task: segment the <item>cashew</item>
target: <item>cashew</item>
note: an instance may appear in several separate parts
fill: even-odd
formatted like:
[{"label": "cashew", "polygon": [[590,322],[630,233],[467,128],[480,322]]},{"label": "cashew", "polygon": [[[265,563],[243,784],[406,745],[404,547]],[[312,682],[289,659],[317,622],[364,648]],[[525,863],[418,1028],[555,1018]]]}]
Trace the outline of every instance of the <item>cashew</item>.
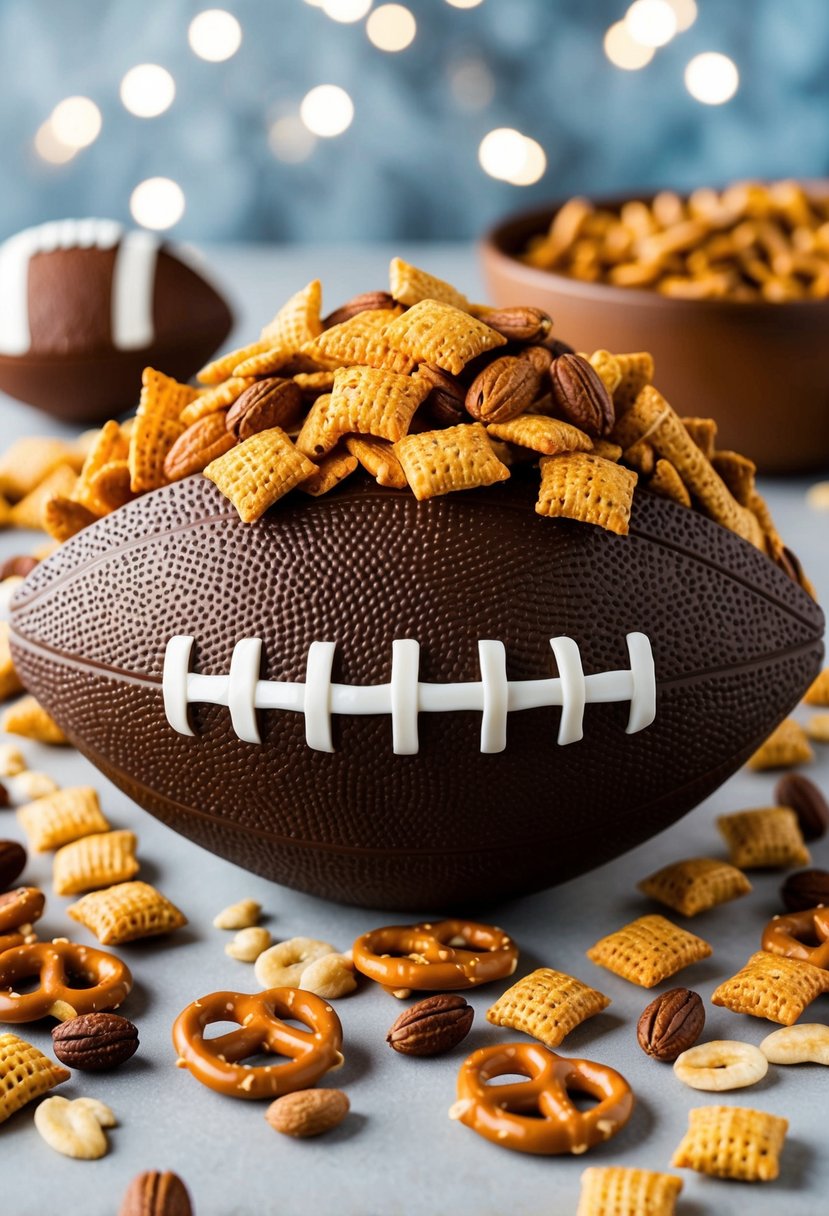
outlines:
[{"label": "cashew", "polygon": [[11,744],[5,743],[0,745],[0,777],[10,777],[21,773],[27,768],[22,754],[18,748]]},{"label": "cashew", "polygon": [[278,943],[258,956],[255,965],[255,974],[257,980],[263,989],[278,987],[298,987],[303,972],[309,963],[328,954],[334,953],[334,947],[327,943],[303,937],[297,937]]},{"label": "cashew", "polygon": [[822,1024],[802,1024],[782,1028],[769,1034],[760,1045],[760,1050],[771,1063],[784,1065],[802,1063],[812,1063],[829,1065],[829,1026]]},{"label": "cashew", "polygon": [[299,987],[312,992],[325,999],[337,999],[355,990],[357,983],[352,962],[343,955],[335,953],[331,953],[318,958],[305,967],[300,978]]},{"label": "cashew", "polygon": [[746,1087],[756,1084],[767,1074],[768,1060],[759,1049],[750,1044],[734,1041],[710,1041],[693,1047],[680,1054],[673,1066],[677,1078],[693,1089],[709,1091],[723,1091]]},{"label": "cashew", "polygon": [[40,1104],[35,1111],[34,1118],[35,1125],[40,1135],[52,1149],[66,1156],[77,1159],[93,1160],[105,1156],[109,1142],[102,1128],[116,1126],[116,1120],[112,1111],[102,1103],[94,1099],[83,1098],[73,1101],[60,1097],[50,1097]]},{"label": "cashew", "polygon": [[8,786],[12,799],[16,803],[24,803],[35,800],[55,792],[60,788],[58,783],[45,773],[29,770],[25,770],[11,777],[8,782]]},{"label": "cashew", "polygon": [[261,906],[257,901],[250,899],[245,899],[227,907],[215,916],[213,923],[215,928],[229,930],[238,930],[256,926],[261,916]]},{"label": "cashew", "polygon": [[272,939],[269,931],[263,927],[257,926],[251,926],[240,930],[236,933],[232,941],[225,946],[225,953],[236,960],[252,964],[271,944]]}]

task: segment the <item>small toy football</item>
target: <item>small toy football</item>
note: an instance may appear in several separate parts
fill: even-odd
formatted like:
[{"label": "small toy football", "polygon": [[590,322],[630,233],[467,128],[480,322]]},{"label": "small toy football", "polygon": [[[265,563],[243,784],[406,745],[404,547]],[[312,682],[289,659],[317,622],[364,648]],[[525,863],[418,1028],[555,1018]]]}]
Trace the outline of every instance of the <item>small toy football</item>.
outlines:
[{"label": "small toy football", "polygon": [[466,909],[561,882],[632,847],[673,822],[726,780],[797,702],[821,667],[823,616],[815,602],[763,553],[701,514],[637,490],[628,536],[533,512],[537,479],[516,472],[507,483],[423,501],[355,477],[321,499],[286,500],[248,526],[211,482],[199,475],[152,492],[84,529],[32,572],[13,604],[11,644],[20,676],[84,754],[133,799],[173,828],[217,854],[289,886],[344,902],[393,909]]},{"label": "small toy football", "polygon": [[0,390],[67,420],[87,421],[105,418],[135,405],[142,369],[149,363],[178,379],[187,379],[219,347],[232,326],[230,307],[189,256],[162,243],[157,236],[142,230],[128,231],[115,221],[87,219],[52,222],[20,232],[0,245]]}]

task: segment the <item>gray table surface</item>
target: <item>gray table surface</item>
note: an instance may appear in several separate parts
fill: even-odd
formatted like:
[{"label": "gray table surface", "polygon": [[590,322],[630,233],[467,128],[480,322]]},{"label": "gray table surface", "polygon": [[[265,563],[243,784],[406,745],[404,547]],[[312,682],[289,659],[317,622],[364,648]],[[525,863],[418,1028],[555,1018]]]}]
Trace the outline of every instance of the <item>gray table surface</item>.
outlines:
[{"label": "gray table surface", "polygon": [[[37,1136],[29,1108],[0,1128],[0,1212],[19,1215],[113,1216],[129,1178],[144,1168],[174,1169],[188,1181],[198,1216],[293,1216],[318,1209],[344,1216],[533,1216],[574,1213],[585,1164],[623,1164],[666,1170],[692,1107],[720,1099],[688,1090],[636,1046],[634,1025],[650,994],[593,966],[583,953],[600,936],[654,907],[636,893],[636,881],[662,864],[687,856],[724,854],[714,820],[719,813],[769,804],[774,778],[742,771],[678,825],[609,865],[557,889],[504,905],[492,913],[523,948],[518,975],[544,963],[577,975],[612,997],[610,1009],[572,1033],[563,1051],[609,1063],[630,1079],[639,1100],[632,1121],[619,1136],[587,1157],[537,1159],[501,1150],[446,1117],[454,1096],[456,1070],[466,1051],[507,1036],[486,1023],[483,1012],[503,985],[470,994],[477,1020],[463,1048],[434,1061],[402,1058],[384,1046],[384,1034],[401,1006],[369,984],[336,1004],[345,1028],[345,1067],[331,1079],[351,1096],[352,1112],[338,1131],[318,1141],[295,1142],[274,1133],[263,1120],[264,1105],[223,1099],[174,1067],[169,1027],[190,1000],[220,988],[256,990],[252,969],[225,956],[226,936],[210,924],[218,909],[244,896],[260,900],[276,940],[307,934],[346,949],[361,931],[402,917],[335,906],[268,883],[198,849],[156,822],[106,781],[77,752],[22,744],[30,767],[46,771],[63,785],[93,783],[114,826],[132,827],[139,835],[142,872],[186,911],[191,924],[172,939],[124,947],[120,952],[133,969],[137,984],[123,1010],[140,1026],[141,1049],[131,1062],[112,1075],[75,1074],[59,1091],[66,1096],[92,1095],[110,1104],[120,1120],[107,1157],[93,1164],[60,1158]],[[778,1182],[750,1187],[710,1180],[685,1170],[681,1216],[741,1214],[749,1203],[757,1215],[817,1216],[829,1210],[829,1154],[826,1150],[829,1072],[817,1066],[775,1069],[754,1089],[722,1095],[721,1101],[785,1115],[791,1122]],[[401,252],[479,297],[482,293],[474,252],[467,246],[376,248],[212,249],[213,265],[238,302],[240,340],[255,332],[283,299],[315,274],[323,278],[329,308],[361,290],[384,286],[389,255]],[[777,910],[780,875],[757,875],[751,896],[695,919],[691,927],[714,944],[714,956],[677,977],[706,997],[758,947],[762,924]],[[787,480],[763,485],[784,535],[803,560],[825,600],[829,599],[828,520],[805,505],[807,481]],[[62,433],[52,420],[0,397],[0,445],[23,433]],[[760,1042],[772,1025],[709,1007],[706,1037]],[[71,932],[64,900],[50,896],[42,934],[56,936]],[[25,879],[49,887],[51,861],[45,856],[32,858]],[[0,532],[0,555],[25,550],[35,537]],[[22,1032],[45,1051],[50,1049],[49,1028],[38,1023]],[[829,748],[823,749],[811,774],[829,788]],[[22,838],[12,813],[0,812],[0,836]],[[812,852],[815,864],[829,864],[829,841],[819,841]],[[806,1014],[807,1020],[827,1021],[829,997]],[[71,929],[78,940],[92,940],[84,930]]]}]

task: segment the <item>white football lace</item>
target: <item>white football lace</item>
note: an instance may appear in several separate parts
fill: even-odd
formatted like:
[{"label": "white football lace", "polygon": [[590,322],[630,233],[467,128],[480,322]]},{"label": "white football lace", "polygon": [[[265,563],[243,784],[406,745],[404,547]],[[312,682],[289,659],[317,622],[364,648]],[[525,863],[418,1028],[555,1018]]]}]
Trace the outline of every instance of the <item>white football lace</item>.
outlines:
[{"label": "white football lace", "polygon": [[508,713],[539,707],[562,707],[557,740],[561,746],[582,739],[584,710],[587,703],[630,702],[627,734],[643,730],[654,721],[656,710],[656,679],[650,640],[643,632],[626,634],[630,668],[585,675],[577,642],[565,635],[550,640],[559,675],[546,679],[507,680],[505,644],[496,640],[478,641],[481,680],[456,683],[424,683],[419,680],[419,642],[411,639],[393,640],[390,682],[362,687],[331,682],[335,642],[312,642],[308,650],[305,682],[260,680],[262,640],[246,638],[235,644],[228,675],[201,675],[190,670],[194,637],[178,635],[167,643],[163,673],[164,712],[171,727],[181,735],[194,735],[188,719],[188,706],[194,702],[228,706],[233,728],[240,741],[261,744],[256,710],[279,710],[304,714],[306,743],[313,750],[333,752],[331,715],[391,715],[393,753],[405,756],[418,753],[418,713],[473,710],[481,712],[481,753],[497,753],[506,749]]}]

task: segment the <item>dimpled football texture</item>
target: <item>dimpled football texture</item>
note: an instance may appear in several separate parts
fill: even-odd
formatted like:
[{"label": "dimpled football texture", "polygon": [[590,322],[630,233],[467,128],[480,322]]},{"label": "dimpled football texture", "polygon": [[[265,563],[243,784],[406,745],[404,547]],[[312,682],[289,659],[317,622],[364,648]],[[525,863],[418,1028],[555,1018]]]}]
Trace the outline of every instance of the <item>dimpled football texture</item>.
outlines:
[{"label": "dimpled football texture", "polygon": [[208,360],[230,331],[233,319],[227,302],[198,271],[177,257],[173,249],[161,245],[155,260],[149,304],[153,334],[151,342],[134,349],[119,348],[113,339],[112,326],[114,272],[119,245],[106,249],[75,247],[41,252],[32,257],[28,267],[28,324],[32,347],[23,355],[0,354],[0,390],[69,421],[102,420],[136,405],[142,370],[148,365],[178,379],[187,380]]},{"label": "dimpled football texture", "polygon": [[[294,493],[254,525],[246,525],[211,483],[198,475],[145,496],[81,532],[33,571],[13,602],[12,647],[21,677],[85,755],[142,807],[201,846],[280,883],[339,901],[387,909],[466,910],[558,883],[620,854],[676,820],[724,781],[794,706],[821,666],[823,618],[818,605],[764,555],[702,515],[637,491],[629,536],[534,514],[534,478],[422,502],[364,481],[317,499]],[[195,637],[191,671],[226,676],[236,642],[247,637],[263,639],[261,679],[304,682],[309,645],[316,641],[336,642],[333,681],[360,686],[390,681],[392,641],[411,637],[420,643],[420,681],[480,681],[478,639],[503,641],[509,680],[548,679],[557,673],[549,640],[565,634],[577,643],[586,674],[629,667],[626,633],[644,631],[652,643],[656,680],[656,716],[649,728],[627,735],[628,702],[586,704],[581,742],[558,745],[559,707],[510,711],[505,751],[482,755],[480,711],[420,712],[418,754],[394,755],[390,715],[332,715],[333,753],[308,747],[303,713],[269,708],[256,713],[262,744],[240,742],[223,705],[191,705],[192,738],[174,731],[164,713],[162,678],[167,642],[176,634]]]}]

